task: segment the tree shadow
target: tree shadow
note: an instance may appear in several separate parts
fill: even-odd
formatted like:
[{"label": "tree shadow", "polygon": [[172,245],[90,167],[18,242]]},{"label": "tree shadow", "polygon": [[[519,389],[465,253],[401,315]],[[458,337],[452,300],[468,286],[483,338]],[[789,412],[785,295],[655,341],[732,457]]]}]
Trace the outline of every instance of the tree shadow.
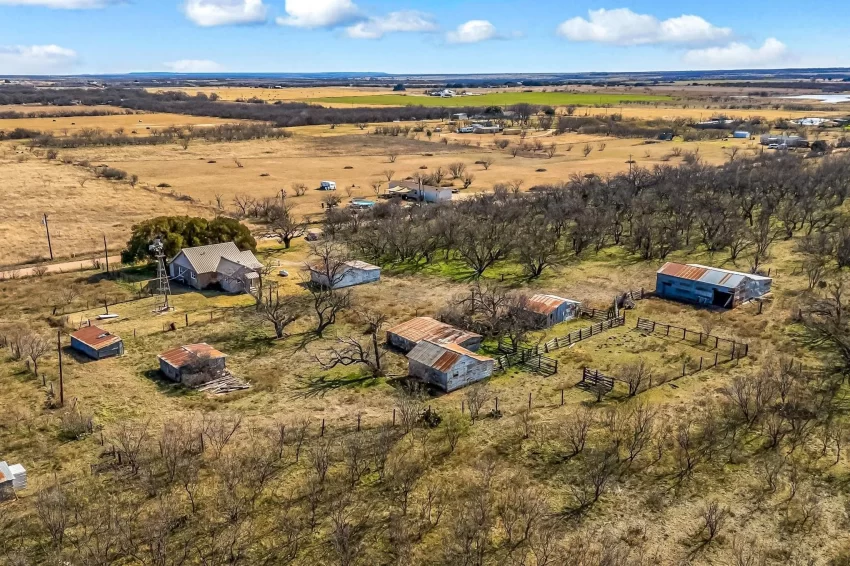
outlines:
[{"label": "tree shadow", "polygon": [[342,389],[349,388],[358,388],[364,386],[372,386],[378,383],[380,378],[367,374],[356,373],[338,377],[322,376],[307,378],[299,378],[299,384],[296,388],[296,392],[292,398],[297,399],[320,398],[331,392]]},{"label": "tree shadow", "polygon": [[143,375],[154,383],[160,392],[169,397],[188,397],[198,393],[180,383],[169,380],[157,369],[150,369],[143,372]]}]

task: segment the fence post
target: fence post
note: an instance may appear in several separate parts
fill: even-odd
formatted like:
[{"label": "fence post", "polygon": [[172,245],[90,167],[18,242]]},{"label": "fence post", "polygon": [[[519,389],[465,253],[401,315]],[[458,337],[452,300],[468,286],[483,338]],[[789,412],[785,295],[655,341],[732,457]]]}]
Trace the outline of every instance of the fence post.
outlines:
[{"label": "fence post", "polygon": [[736,342],[733,341],[732,344],[732,353],[731,351],[732,358],[735,358],[736,356]]},{"label": "fence post", "polygon": [[683,329],[683,335],[682,340],[684,340],[686,339],[686,335],[687,329],[683,328],[682,331]]},{"label": "fence post", "polygon": [[530,411],[532,407],[532,393],[529,393],[528,400],[528,410]]},{"label": "fence post", "polygon": [[396,409],[394,408],[393,410],[392,425],[394,427],[396,423]]},{"label": "fence post", "polygon": [[682,376],[684,377],[686,374],[687,363],[686,361],[683,365]]},{"label": "fence post", "polygon": [[699,343],[701,346],[703,339],[703,334],[701,331],[699,334]]},{"label": "fence post", "polygon": [[702,371],[703,367],[703,357],[701,357],[700,360],[699,371]]},{"label": "fence post", "polygon": [[498,396],[496,396],[495,399],[495,412],[498,413]]},{"label": "fence post", "polygon": [[361,414],[358,413],[357,418],[357,431],[359,432],[361,428]]},{"label": "fence post", "polygon": [[715,353],[714,367],[717,367],[718,363],[718,359],[719,355],[718,353]]},{"label": "fence post", "polygon": [[322,419],[320,437],[322,437],[324,436],[325,428],[325,419]]},{"label": "fence post", "polygon": [[187,327],[189,324],[189,318],[188,313],[185,313],[185,323]]},{"label": "fence post", "polygon": [[564,390],[565,389],[561,388],[561,397],[560,406],[563,406],[564,404]]},{"label": "fence post", "polygon": [[656,328],[656,324],[653,320],[652,326],[653,324],[652,328],[652,332],[654,333]]},{"label": "fence post", "polygon": [[465,400],[462,400],[462,402],[461,413],[464,414],[465,410]]}]

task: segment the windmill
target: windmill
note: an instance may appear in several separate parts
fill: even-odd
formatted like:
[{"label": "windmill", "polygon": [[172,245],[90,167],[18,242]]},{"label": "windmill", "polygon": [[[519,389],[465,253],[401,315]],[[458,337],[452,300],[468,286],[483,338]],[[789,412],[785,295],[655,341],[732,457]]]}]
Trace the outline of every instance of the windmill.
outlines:
[{"label": "windmill", "polygon": [[155,283],[155,292],[156,300],[153,313],[162,313],[170,311],[172,308],[169,303],[170,288],[168,275],[166,270],[165,261],[164,247],[160,238],[156,238],[149,247],[157,262],[157,277]]}]

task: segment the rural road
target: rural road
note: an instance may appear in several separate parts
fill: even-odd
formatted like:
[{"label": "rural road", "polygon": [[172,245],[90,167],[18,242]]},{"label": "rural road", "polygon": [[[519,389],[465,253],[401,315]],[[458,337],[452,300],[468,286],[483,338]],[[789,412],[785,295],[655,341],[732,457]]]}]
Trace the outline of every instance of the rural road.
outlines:
[{"label": "rural road", "polygon": [[[91,259],[84,259],[75,261],[44,265],[47,269],[47,273],[64,273],[78,271],[86,271],[94,269]],[[25,267],[9,269],[0,272],[0,280],[31,277],[36,275],[36,269],[42,266]],[[119,265],[121,260],[119,255],[108,257],[110,265]],[[101,263],[103,265],[102,258],[97,258]]]}]

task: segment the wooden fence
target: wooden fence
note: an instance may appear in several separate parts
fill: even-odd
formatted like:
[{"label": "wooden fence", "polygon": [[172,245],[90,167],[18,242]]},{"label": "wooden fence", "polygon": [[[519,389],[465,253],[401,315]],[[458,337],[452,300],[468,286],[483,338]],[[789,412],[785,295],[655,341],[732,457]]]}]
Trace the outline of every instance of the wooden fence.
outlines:
[{"label": "wooden fence", "polygon": [[500,343],[500,351],[502,355],[495,357],[497,369],[503,371],[511,367],[520,366],[535,372],[546,376],[550,376],[556,374],[558,370],[558,361],[547,357],[528,348],[520,348],[516,350],[506,349]]},{"label": "wooden fence", "polygon": [[586,368],[583,369],[582,379],[577,385],[576,387],[596,393],[601,391],[603,395],[606,394],[613,390],[615,379],[600,373],[598,370],[594,370]]},{"label": "wooden fence", "polygon": [[[582,328],[562,337],[557,337],[547,342],[527,348],[536,354],[547,353],[575,344],[611,329],[625,325],[625,315],[613,318],[593,324],[587,328]],[[500,349],[506,348],[510,349],[510,347],[500,343]]]},{"label": "wooden fence", "polygon": [[712,350],[720,350],[725,352],[733,359],[742,358],[748,355],[748,344],[738,342],[734,340],[722,338],[709,334],[642,318],[638,318],[636,328],[644,332],[654,334],[662,334],[667,337],[674,338]]}]

